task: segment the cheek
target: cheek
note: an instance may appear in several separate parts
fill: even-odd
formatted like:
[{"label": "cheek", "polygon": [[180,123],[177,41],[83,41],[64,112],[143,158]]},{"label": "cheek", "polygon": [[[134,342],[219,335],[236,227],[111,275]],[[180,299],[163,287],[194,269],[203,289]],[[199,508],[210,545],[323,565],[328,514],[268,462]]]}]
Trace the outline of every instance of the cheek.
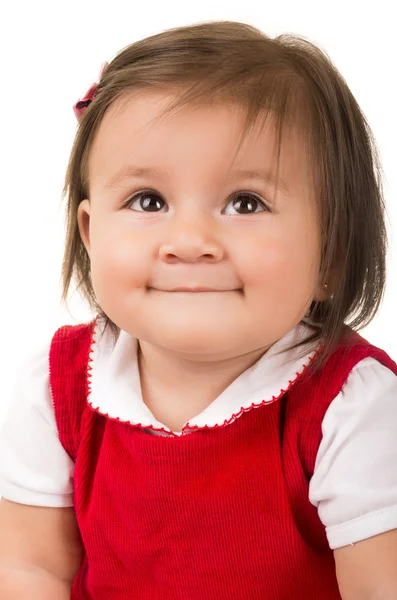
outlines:
[{"label": "cheek", "polygon": [[98,298],[111,294],[115,296],[114,292],[122,293],[123,289],[128,290],[145,287],[147,283],[148,265],[148,255],[144,252],[145,244],[139,243],[139,236],[132,236],[130,231],[128,235],[118,228],[112,231],[111,227],[95,229],[95,235],[91,235],[91,271],[94,290]]},{"label": "cheek", "polygon": [[297,227],[279,227],[274,223],[275,227],[270,227],[266,233],[255,239],[247,240],[245,246],[241,248],[244,258],[244,278],[246,285],[263,293],[270,294],[276,299],[288,294],[288,297],[306,296],[311,293],[317,282],[319,266],[319,247],[316,232],[311,228],[302,224]]}]

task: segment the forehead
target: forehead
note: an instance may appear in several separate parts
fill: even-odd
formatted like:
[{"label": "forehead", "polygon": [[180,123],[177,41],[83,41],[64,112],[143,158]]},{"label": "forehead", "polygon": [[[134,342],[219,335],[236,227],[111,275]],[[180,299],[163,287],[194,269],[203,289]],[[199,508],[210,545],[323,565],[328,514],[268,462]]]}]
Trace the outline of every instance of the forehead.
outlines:
[{"label": "forehead", "polygon": [[[150,91],[140,92],[121,97],[111,105],[100,124],[92,145],[88,161],[88,175],[91,186],[106,185],[122,166],[135,165],[159,167],[171,173],[187,172],[193,164],[196,173],[201,172],[209,178],[225,175],[233,160],[241,168],[275,168],[277,145],[277,119],[270,113],[262,114],[246,137],[235,160],[235,154],[246,119],[246,108],[232,103],[220,103],[189,105],[159,120],[168,104],[175,99],[174,95]],[[299,184],[307,174],[307,162],[304,142],[296,127],[284,125],[279,167],[281,180],[286,173],[288,180]]]}]

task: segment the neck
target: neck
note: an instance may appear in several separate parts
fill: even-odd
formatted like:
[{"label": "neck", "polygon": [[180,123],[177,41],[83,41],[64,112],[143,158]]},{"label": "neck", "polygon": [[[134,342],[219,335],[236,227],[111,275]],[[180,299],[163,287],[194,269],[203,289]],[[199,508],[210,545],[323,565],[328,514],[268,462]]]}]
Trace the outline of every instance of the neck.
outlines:
[{"label": "neck", "polygon": [[138,349],[138,360],[143,400],[158,421],[174,431],[180,431],[185,423],[206,409],[235,379],[256,362],[268,348],[261,348],[244,355],[217,361],[196,361],[178,357],[168,350],[145,342],[139,342]]}]

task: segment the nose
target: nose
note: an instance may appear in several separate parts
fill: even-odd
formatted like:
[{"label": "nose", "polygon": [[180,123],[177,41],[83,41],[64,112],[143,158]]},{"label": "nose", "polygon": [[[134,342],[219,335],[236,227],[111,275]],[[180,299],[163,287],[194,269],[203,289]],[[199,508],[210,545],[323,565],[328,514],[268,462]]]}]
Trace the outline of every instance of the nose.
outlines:
[{"label": "nose", "polygon": [[159,255],[162,260],[169,263],[185,262],[190,263],[203,262],[214,263],[222,260],[224,253],[222,246],[216,238],[213,224],[209,223],[208,217],[195,215],[194,217],[179,219],[175,216],[167,231],[164,241],[160,244]]}]

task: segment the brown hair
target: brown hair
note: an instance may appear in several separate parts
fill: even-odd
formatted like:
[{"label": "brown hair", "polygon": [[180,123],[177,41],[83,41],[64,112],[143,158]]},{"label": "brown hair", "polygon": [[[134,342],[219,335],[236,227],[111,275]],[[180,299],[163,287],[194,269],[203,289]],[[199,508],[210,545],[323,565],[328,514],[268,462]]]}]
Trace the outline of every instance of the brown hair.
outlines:
[{"label": "brown hair", "polygon": [[163,117],[187,104],[217,102],[232,102],[247,108],[247,117],[238,150],[246,135],[255,124],[259,116],[269,111],[276,115],[278,126],[278,153],[279,157],[283,125],[288,121],[299,124],[307,140],[316,195],[322,236],[321,259],[321,279],[327,283],[332,295],[325,301],[312,303],[305,321],[313,327],[313,333],[307,341],[320,341],[322,349],[317,358],[318,366],[328,357],[348,325],[353,329],[359,329],[370,322],[378,309],[384,292],[387,244],[380,162],[372,133],[362,112],[346,83],[325,52],[300,36],[282,35],[272,39],[251,25],[227,21],[201,23],[172,29],[136,42],[121,50],[110,63],[103,74],[94,100],[85,111],[77,131],[67,170],[63,192],[67,197],[67,237],[62,268],[63,288],[62,300],[66,302],[72,278],[76,281],[77,288],[93,310],[105,320],[117,339],[120,330],[103,312],[96,300],[91,280],[89,258],[81,239],[77,224],[78,203],[89,196],[88,159],[93,140],[106,110],[114,101],[127,93],[154,90],[167,92],[178,89],[175,101],[162,113]]}]

